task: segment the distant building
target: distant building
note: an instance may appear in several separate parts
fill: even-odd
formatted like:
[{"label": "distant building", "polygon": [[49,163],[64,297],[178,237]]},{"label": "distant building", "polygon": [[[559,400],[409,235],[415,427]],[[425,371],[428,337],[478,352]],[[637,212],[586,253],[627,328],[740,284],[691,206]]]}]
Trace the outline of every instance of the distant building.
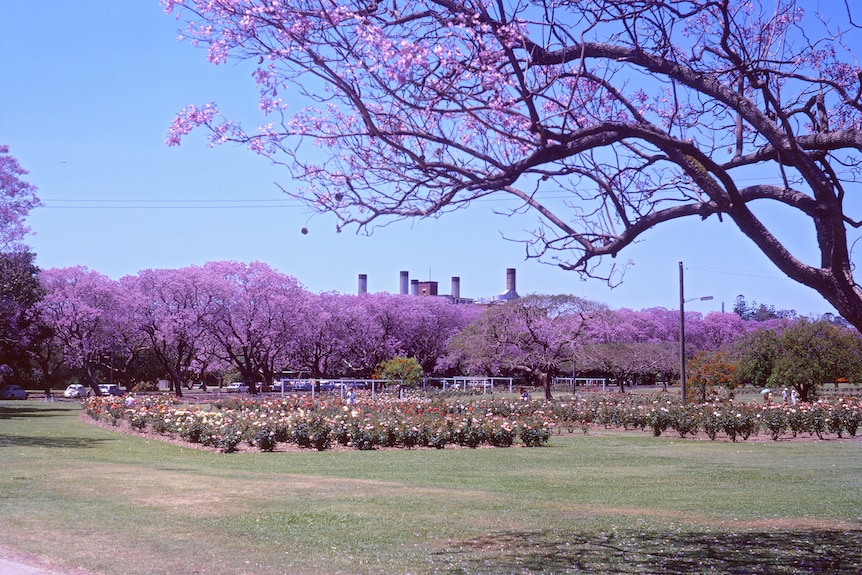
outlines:
[{"label": "distant building", "polygon": [[[444,297],[457,304],[475,303],[477,302],[486,304],[498,301],[506,301],[520,298],[516,291],[516,270],[509,267],[506,271],[506,291],[499,295],[478,299],[461,297],[460,276],[452,276],[451,281],[451,294],[440,294],[438,281],[430,281],[410,280],[408,271],[401,271],[399,275],[399,295],[411,295],[421,297]],[[366,274],[358,274],[358,291],[359,295],[367,293],[368,278]]]}]

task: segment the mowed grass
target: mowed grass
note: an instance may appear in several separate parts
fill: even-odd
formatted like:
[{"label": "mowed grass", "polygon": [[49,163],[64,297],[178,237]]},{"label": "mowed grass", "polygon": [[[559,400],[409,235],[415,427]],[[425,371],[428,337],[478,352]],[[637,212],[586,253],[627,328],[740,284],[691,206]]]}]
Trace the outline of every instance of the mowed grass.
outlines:
[{"label": "mowed grass", "polygon": [[0,402],[0,544],[63,571],[82,568],[97,574],[359,574],[698,573],[842,573],[858,575],[862,568],[862,441],[736,443],[653,438],[649,434],[594,431],[588,436],[556,436],[544,448],[346,451],[221,454],[199,451],[90,426],[77,419],[77,404],[29,402]]}]

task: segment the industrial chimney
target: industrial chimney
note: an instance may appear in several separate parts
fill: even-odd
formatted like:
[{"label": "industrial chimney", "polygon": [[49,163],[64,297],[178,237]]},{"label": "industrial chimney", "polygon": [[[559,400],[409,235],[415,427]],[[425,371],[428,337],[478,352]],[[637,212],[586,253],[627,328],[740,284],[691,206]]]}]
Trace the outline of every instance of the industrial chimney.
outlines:
[{"label": "industrial chimney", "polygon": [[506,270],[506,291],[502,294],[493,298],[496,300],[510,300],[519,299],[516,289],[516,271],[513,267]]},{"label": "industrial chimney", "polygon": [[367,293],[367,274],[358,274],[358,295],[362,295]]}]

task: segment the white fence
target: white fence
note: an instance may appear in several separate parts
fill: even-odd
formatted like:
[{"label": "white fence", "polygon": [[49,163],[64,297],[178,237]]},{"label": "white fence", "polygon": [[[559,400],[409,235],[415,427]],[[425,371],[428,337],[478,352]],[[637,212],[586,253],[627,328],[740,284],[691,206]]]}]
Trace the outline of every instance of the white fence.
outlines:
[{"label": "white fence", "polygon": [[481,388],[484,394],[489,393],[494,393],[495,389],[507,390],[511,394],[513,386],[513,378],[482,376],[460,376],[451,378],[431,378],[431,381],[436,381],[441,383],[444,390],[451,389],[466,391]]},{"label": "white fence", "polygon": [[[346,378],[338,379],[304,379],[285,379],[275,383],[274,390],[283,396],[286,392],[309,392],[314,396],[320,393],[339,393],[343,399],[351,389],[370,390],[373,399],[377,394],[396,389],[400,384],[399,380],[355,379]],[[421,387],[424,391],[430,388],[440,388],[444,390],[460,390],[466,392],[481,389],[483,394],[505,391],[512,392],[513,384],[513,378],[483,376],[460,376],[451,378],[424,378]]]},{"label": "white fence", "polygon": [[572,393],[576,393],[578,387],[589,389],[590,388],[600,388],[604,392],[606,389],[607,382],[606,378],[582,378],[560,377],[555,377],[553,381],[553,385],[555,388],[564,387],[572,390]]}]

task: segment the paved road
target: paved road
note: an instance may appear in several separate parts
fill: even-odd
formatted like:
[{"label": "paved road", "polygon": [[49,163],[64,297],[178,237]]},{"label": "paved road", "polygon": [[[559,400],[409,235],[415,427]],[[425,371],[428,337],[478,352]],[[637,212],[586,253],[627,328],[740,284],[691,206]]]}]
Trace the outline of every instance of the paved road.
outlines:
[{"label": "paved road", "polygon": [[0,575],[57,575],[57,572],[51,572],[19,563],[11,560],[0,558]]}]

